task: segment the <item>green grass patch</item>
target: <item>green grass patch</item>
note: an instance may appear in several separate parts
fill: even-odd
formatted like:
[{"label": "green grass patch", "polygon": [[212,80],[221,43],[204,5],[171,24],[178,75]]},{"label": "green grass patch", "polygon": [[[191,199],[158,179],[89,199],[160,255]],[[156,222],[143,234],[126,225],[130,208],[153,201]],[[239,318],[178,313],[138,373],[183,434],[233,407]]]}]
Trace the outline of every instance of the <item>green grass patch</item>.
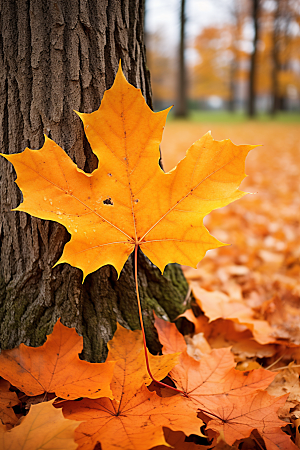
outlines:
[{"label": "green grass patch", "polygon": [[300,112],[281,112],[277,113],[274,117],[265,113],[258,114],[255,118],[251,119],[243,112],[236,112],[232,113],[227,111],[212,111],[196,110],[192,110],[186,119],[180,118],[176,118],[172,110],[168,115],[168,121],[186,121],[206,123],[242,123],[247,122],[250,120],[261,122],[286,123],[300,123]]}]

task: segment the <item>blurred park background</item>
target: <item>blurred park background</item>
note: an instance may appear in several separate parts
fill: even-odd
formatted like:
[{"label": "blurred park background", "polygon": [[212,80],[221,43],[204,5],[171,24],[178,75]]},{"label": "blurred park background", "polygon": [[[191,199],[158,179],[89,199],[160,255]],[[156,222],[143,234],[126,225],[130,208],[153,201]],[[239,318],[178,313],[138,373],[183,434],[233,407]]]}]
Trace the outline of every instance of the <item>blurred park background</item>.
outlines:
[{"label": "blurred park background", "polygon": [[258,114],[266,114],[275,115],[282,112],[300,113],[300,0],[146,0],[145,24],[147,56],[147,63],[150,68],[155,109],[160,109],[175,103],[174,114],[183,116],[196,111],[227,111],[254,116]]},{"label": "blurred park background", "polygon": [[210,251],[196,269],[184,268],[188,280],[196,280],[202,288],[214,291],[220,290],[232,299],[243,302],[253,311],[252,320],[267,320],[272,326],[274,336],[300,343],[300,166],[300,0],[163,0],[146,0],[146,32],[147,60],[151,75],[155,111],[174,105],[173,112],[168,119],[161,146],[164,169],[169,170],[173,168],[193,143],[209,130],[216,140],[230,139],[236,144],[262,144],[250,152],[246,164],[246,172],[249,176],[242,183],[242,190],[253,193],[228,206],[212,212],[205,220],[205,225],[215,237],[232,245]]}]

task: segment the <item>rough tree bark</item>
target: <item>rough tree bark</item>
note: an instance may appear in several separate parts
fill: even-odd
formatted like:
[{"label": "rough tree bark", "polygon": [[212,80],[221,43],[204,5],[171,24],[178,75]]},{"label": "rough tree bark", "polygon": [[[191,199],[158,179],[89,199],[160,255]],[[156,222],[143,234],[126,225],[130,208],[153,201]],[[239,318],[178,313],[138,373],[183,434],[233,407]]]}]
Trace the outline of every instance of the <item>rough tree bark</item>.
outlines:
[{"label": "rough tree bark", "polygon": [[[98,108],[105,90],[111,87],[121,58],[124,72],[130,83],[140,88],[151,107],[151,88],[145,58],[143,35],[144,0],[75,0],[69,3],[62,0],[0,0],[1,35],[0,48],[0,129],[1,153],[19,153],[27,146],[36,150],[43,145],[43,132],[53,139],[65,150],[81,169],[90,172],[97,167],[97,161],[85,139],[81,122],[73,110],[91,112]],[[0,166],[1,187],[0,268],[0,340],[2,348],[11,348],[20,344],[41,345],[59,317],[66,326],[73,327],[84,336],[84,358],[91,361],[102,361],[106,354],[106,342],[113,337],[117,321],[133,330],[139,328],[132,259],[128,260],[118,281],[115,269],[107,266],[88,276],[83,285],[81,271],[64,263],[52,269],[69,237],[64,227],[53,222],[43,221],[21,212],[10,212],[21,202],[21,194],[14,182],[15,174],[11,165],[1,157]],[[164,276],[140,253],[139,276],[147,336],[151,351],[157,351],[159,347],[152,323],[152,309],[165,318],[174,319],[183,309],[182,303],[188,289],[179,266],[172,265],[166,269]]]}]

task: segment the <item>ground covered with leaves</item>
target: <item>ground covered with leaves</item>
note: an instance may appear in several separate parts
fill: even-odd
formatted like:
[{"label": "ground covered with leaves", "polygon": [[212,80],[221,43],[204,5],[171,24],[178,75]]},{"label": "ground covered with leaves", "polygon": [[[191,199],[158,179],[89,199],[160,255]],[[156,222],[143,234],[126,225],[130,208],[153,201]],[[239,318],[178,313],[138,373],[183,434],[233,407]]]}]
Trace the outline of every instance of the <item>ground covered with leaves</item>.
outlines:
[{"label": "ground covered with leaves", "polygon": [[[184,271],[195,299],[192,310],[186,312],[186,317],[194,323],[196,334],[189,340],[191,353],[199,357],[214,348],[231,346],[238,368],[245,370],[261,367],[267,368],[278,375],[266,391],[275,396],[289,393],[287,401],[279,411],[279,417],[292,425],[287,427],[299,444],[298,427],[300,423],[300,388],[299,384],[300,362],[300,218],[299,214],[300,206],[299,159],[300,155],[299,124],[254,121],[240,124],[212,124],[212,134],[215,139],[223,139],[226,134],[235,144],[251,142],[263,145],[251,151],[247,159],[246,170],[248,176],[241,185],[241,189],[254,193],[226,207],[212,212],[206,219],[206,225],[211,233],[222,241],[233,245],[208,252],[198,269],[184,267]],[[168,171],[184,154],[185,149],[198,135],[207,130],[207,124],[173,121],[167,125],[162,144],[165,166]]]},{"label": "ground covered with leaves", "polygon": [[[209,231],[220,240],[232,244],[209,252],[197,269],[183,268],[191,287],[185,300],[189,308],[177,322],[179,329],[191,331],[183,337],[174,324],[156,318],[155,324],[162,347],[162,355],[148,355],[154,376],[182,390],[183,395],[152,383],[146,369],[141,332],[127,330],[119,326],[109,346],[108,360],[102,364],[92,364],[78,359],[84,343],[75,331],[64,326],[58,321],[43,347],[31,348],[22,344],[19,348],[2,352],[0,358],[0,448],[34,450],[39,448],[97,450],[123,449],[128,450],[162,450],[172,447],[178,450],[241,449],[291,450],[300,446],[300,387],[299,383],[300,363],[299,205],[299,157],[298,124],[251,122],[225,125],[213,124],[212,137],[221,140],[229,136],[236,145],[245,142],[264,145],[253,150],[247,160],[247,178],[240,188],[253,193],[226,207],[215,211],[204,220]],[[169,170],[183,157],[187,148],[209,129],[207,124],[171,121],[166,128],[162,146],[165,169]]]}]

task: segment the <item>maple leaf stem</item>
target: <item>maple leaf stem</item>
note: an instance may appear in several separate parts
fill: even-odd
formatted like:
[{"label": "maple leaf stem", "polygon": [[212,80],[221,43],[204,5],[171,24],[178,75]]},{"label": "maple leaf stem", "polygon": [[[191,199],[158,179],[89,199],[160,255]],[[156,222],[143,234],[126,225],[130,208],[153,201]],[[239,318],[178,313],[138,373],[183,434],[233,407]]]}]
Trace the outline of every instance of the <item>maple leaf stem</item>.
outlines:
[{"label": "maple leaf stem", "polygon": [[159,385],[163,387],[166,387],[172,390],[180,393],[187,397],[187,394],[183,391],[181,390],[168,385],[155,379],[151,372],[147,351],[147,349],[145,333],[143,321],[142,311],[139,293],[138,278],[138,257],[137,259],[139,245],[137,243],[135,246],[135,277],[136,291],[140,322],[143,338],[143,342],[145,359],[146,363],[147,371],[151,379]]}]

